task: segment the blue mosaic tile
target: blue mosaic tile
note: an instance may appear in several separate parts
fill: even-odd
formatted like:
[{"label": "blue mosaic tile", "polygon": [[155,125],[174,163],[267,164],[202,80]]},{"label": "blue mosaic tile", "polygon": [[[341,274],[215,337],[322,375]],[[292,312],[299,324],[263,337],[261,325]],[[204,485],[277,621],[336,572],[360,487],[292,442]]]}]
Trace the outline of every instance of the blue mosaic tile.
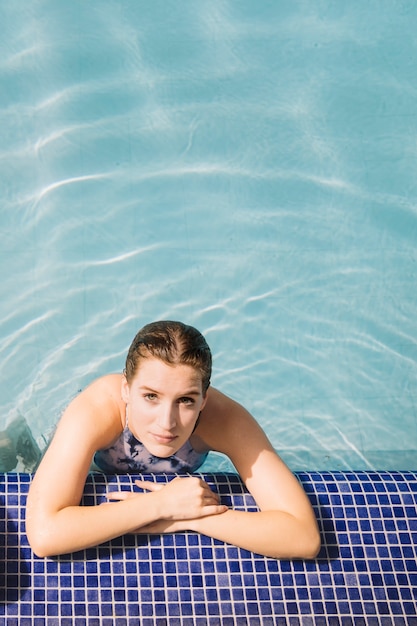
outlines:
[{"label": "blue mosaic tile", "polygon": [[[0,560],[0,624],[36,626],[126,626],[130,624],[156,626],[218,625],[327,626],[417,626],[417,474],[413,472],[314,472],[297,474],[315,509],[322,533],[322,550],[315,561],[276,561],[191,533],[146,537],[128,535],[98,547],[53,559],[39,559],[30,551],[24,531],[25,500],[31,477],[23,474],[9,474],[0,476],[0,548],[4,558]],[[236,508],[255,510],[254,502],[237,477],[229,473],[203,476],[221,493],[223,501]],[[132,487],[134,477],[93,475],[88,478],[83,504],[90,505],[104,501],[107,488]],[[172,478],[162,474],[156,480],[163,481]]]}]

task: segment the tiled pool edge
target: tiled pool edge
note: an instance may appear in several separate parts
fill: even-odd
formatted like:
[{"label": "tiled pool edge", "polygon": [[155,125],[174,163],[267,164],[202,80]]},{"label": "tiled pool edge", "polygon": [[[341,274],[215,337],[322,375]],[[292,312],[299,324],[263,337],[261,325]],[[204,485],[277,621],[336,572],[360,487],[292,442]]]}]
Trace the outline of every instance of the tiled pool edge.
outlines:
[{"label": "tiled pool edge", "polygon": [[[28,545],[24,530],[25,500],[31,477],[26,474],[0,474],[0,550],[4,555],[0,565],[0,624],[81,626],[174,625],[213,625],[342,626],[417,626],[417,471],[404,472],[305,472],[297,474],[313,504],[321,527],[323,548],[315,561],[278,561],[262,557],[193,533],[148,537],[129,535],[93,549],[54,559],[41,559],[34,556]],[[229,505],[246,510],[254,509],[254,502],[234,474],[204,474],[205,479],[217,489]],[[130,488],[135,477],[92,474],[86,484],[84,504],[100,502],[109,486]],[[165,481],[172,477],[163,475],[153,478]]]}]

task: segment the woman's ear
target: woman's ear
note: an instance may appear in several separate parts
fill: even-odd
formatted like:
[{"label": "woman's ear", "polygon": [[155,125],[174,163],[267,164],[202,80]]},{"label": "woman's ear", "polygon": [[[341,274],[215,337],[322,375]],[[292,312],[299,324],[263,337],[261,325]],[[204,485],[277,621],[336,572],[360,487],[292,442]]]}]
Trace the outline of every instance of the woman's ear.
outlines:
[{"label": "woman's ear", "polygon": [[121,389],[121,393],[122,399],[125,404],[129,404],[130,394],[130,388],[125,374],[124,372],[122,376]]}]

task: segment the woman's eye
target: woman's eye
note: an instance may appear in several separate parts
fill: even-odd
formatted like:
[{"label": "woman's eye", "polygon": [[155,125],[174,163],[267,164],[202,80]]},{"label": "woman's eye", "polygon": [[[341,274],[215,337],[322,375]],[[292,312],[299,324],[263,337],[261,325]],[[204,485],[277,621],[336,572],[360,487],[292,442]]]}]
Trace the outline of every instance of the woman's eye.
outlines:
[{"label": "woman's eye", "polygon": [[194,400],[192,398],[186,397],[182,397],[184,398],[180,398],[179,401],[182,405],[183,404],[189,405],[194,404]]},{"label": "woman's eye", "polygon": [[156,394],[152,393],[148,393],[144,395],[145,399],[152,401],[157,399],[157,398]]}]

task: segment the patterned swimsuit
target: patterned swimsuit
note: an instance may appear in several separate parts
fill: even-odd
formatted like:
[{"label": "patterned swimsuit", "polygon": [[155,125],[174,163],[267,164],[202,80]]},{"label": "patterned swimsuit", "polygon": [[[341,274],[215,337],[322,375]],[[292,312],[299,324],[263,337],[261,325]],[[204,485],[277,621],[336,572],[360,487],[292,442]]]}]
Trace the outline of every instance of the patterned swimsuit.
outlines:
[{"label": "patterned swimsuit", "polygon": [[107,448],[96,451],[94,458],[94,462],[100,470],[106,473],[191,473],[197,470],[206,459],[208,452],[200,453],[194,450],[189,440],[173,455],[166,458],[160,458],[149,453],[145,447],[133,434],[126,425],[118,439]]}]

